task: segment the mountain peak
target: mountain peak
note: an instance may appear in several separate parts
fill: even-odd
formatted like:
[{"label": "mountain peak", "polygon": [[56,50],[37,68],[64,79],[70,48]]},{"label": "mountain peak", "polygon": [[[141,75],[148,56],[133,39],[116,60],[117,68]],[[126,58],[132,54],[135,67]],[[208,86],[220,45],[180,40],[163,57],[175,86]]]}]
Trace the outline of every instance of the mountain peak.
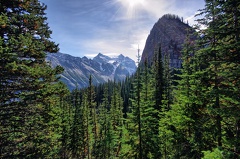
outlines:
[{"label": "mountain peak", "polygon": [[164,19],[172,20],[176,20],[182,22],[183,22],[183,18],[181,18],[177,15],[173,14],[166,14],[162,16],[159,20]]},{"label": "mountain peak", "polygon": [[[58,54],[48,55],[46,60],[51,62],[52,67],[56,67],[58,65],[62,66],[64,69],[64,71],[62,75],[60,80],[66,84],[70,90],[73,90],[78,84],[79,88],[87,87],[88,85],[88,78],[90,74],[92,74],[94,78],[93,79],[93,83],[96,84],[107,82],[108,80],[112,80],[116,79],[118,81],[124,80],[128,75],[132,75],[136,70],[136,66],[134,61],[132,59],[128,58],[128,59],[123,56],[123,55],[119,55],[118,57],[109,57],[101,53],[100,52],[97,56],[92,59],[90,59],[85,56],[81,58],[77,58],[70,55],[62,54],[59,57]],[[123,59],[118,58],[123,57]]]},{"label": "mountain peak", "polygon": [[177,68],[181,67],[181,59],[180,61],[182,47],[186,37],[187,33],[187,29],[192,29],[189,25],[183,22],[183,18],[179,18],[179,16],[172,14],[167,14],[163,16],[162,16],[153,27],[146,41],[145,47],[142,54],[141,62],[145,61],[146,60],[151,61],[153,60],[155,47],[160,43],[161,45],[161,50],[163,55],[165,54],[169,54],[171,67]]},{"label": "mountain peak", "polygon": [[104,56],[106,56],[101,53],[98,53],[97,57],[98,56],[99,57]]},{"label": "mountain peak", "polygon": [[103,53],[99,53],[98,55],[93,58],[93,60],[99,62],[103,63],[109,61],[110,59],[111,58],[107,56],[102,54]]},{"label": "mountain peak", "polygon": [[125,58],[125,56],[121,54],[117,57],[121,59]]}]

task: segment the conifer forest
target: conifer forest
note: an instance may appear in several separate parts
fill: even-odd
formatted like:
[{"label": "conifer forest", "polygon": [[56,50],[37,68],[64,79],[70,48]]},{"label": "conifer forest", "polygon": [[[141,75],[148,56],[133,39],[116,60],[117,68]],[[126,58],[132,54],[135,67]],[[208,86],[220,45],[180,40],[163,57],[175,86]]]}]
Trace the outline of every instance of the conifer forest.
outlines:
[{"label": "conifer forest", "polygon": [[63,82],[58,81],[63,70],[61,66],[52,68],[46,60],[46,53],[57,53],[59,49],[58,45],[51,40],[51,31],[48,25],[45,11],[47,6],[37,0],[0,0],[0,135],[0,159],[35,159],[39,158],[50,159],[202,159],[240,159],[240,0],[205,0],[205,8],[199,11],[198,25],[188,30],[188,34],[183,47],[181,59],[183,66],[179,69],[170,68],[168,53],[161,51],[161,43],[155,47],[154,58],[141,61],[138,54],[138,68],[135,74],[128,77],[122,82],[111,81],[98,85],[93,85],[92,76],[89,74],[89,84],[87,88],[78,89],[77,85],[75,90],[69,91]]}]

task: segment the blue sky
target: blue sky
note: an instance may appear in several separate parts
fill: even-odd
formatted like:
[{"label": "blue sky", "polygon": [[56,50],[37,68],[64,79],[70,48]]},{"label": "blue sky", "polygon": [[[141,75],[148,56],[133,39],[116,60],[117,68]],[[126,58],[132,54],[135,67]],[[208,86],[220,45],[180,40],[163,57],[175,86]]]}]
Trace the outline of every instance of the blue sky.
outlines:
[{"label": "blue sky", "polygon": [[144,48],[147,36],[154,25],[162,15],[170,13],[178,15],[189,21],[190,25],[194,23],[194,16],[198,10],[204,8],[204,0],[39,0],[48,6],[46,11],[48,19],[49,27],[53,31],[52,40],[59,44],[60,52],[69,54],[74,56],[81,57],[86,56],[91,58],[99,53],[102,53],[108,55],[115,55],[122,54],[136,60],[138,44],[141,52]]}]

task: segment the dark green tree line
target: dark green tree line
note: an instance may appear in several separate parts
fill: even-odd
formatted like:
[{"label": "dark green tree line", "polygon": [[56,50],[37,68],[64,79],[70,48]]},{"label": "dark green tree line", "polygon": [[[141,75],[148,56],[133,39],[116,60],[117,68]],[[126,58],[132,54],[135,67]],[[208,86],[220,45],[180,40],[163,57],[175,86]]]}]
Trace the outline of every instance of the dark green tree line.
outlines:
[{"label": "dark green tree line", "polygon": [[[82,89],[76,89],[69,93],[64,84],[59,81],[59,74],[64,70],[60,67],[51,68],[49,63],[45,61],[46,52],[58,52],[58,46],[50,40],[51,32],[46,21],[45,12],[46,6],[35,0],[15,0],[11,1],[3,0],[0,3],[0,125],[0,158],[86,158],[90,159],[99,158],[137,158],[141,159],[154,158],[172,159],[177,158],[211,158],[215,157],[236,159],[240,158],[240,119],[239,115],[240,105],[240,72],[239,61],[240,3],[236,0],[206,0],[205,8],[199,11],[202,18],[198,20],[198,24],[206,28],[196,28],[197,32],[189,30],[182,51],[182,68],[177,71],[170,67],[170,61],[168,52],[162,52],[161,44],[156,45],[154,58],[140,62],[140,55],[138,70],[134,75],[119,83],[112,81],[97,86],[93,86],[92,76],[89,77],[89,87]],[[170,15],[177,20],[178,16]]]}]

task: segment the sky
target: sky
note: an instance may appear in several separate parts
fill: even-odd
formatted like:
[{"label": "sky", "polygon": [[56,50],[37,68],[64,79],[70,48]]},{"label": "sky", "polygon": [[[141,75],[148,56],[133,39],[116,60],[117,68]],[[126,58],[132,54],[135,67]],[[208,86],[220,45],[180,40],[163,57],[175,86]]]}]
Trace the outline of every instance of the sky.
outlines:
[{"label": "sky", "polygon": [[205,4],[204,0],[41,0],[39,1],[47,5],[46,13],[48,25],[53,32],[51,36],[53,41],[59,44],[60,52],[72,55],[72,56],[81,57],[86,56],[90,59],[100,53],[111,56],[115,56],[122,54],[131,58],[136,61],[137,58],[138,46],[141,54],[144,48],[146,40],[154,24],[165,14],[175,14],[181,17],[191,25],[195,24],[194,16],[198,11],[199,9],[203,9]]}]

